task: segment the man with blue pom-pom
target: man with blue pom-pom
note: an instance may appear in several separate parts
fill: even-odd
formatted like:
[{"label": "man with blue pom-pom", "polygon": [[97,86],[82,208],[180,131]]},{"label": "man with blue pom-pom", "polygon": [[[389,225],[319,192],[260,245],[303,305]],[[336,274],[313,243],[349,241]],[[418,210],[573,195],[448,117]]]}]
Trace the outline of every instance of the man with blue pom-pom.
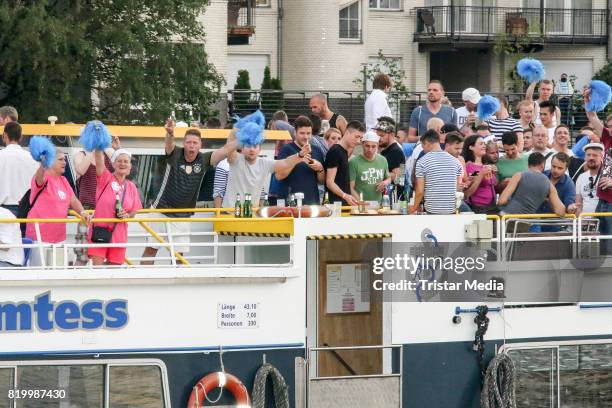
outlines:
[{"label": "man with blue pom-pom", "polygon": [[[300,162],[312,167],[311,170],[317,171],[322,170],[311,157],[311,145],[306,143],[295,153],[281,160],[276,160],[265,157],[259,157],[264,139],[263,134],[264,130],[263,126],[259,126],[254,122],[243,125],[241,129],[234,129],[228,138],[228,142],[222,150],[227,154],[230,170],[226,193],[223,200],[223,207],[227,208],[232,207],[238,194],[243,200],[246,194],[250,194],[253,199],[253,204],[259,207],[259,199],[262,191],[269,181],[269,176],[275,172],[277,179],[284,179]],[[240,144],[242,146],[241,153],[236,152]]]},{"label": "man with blue pom-pom", "polygon": [[[604,157],[597,185],[597,194],[599,201],[595,212],[612,212],[612,137],[608,128],[606,128],[595,112],[589,109],[591,97],[591,90],[586,88],[583,94],[586,113],[595,134],[601,136],[601,142],[604,146]],[[605,235],[612,235],[612,217],[599,217],[600,221],[600,234]],[[612,253],[612,239],[606,238],[602,246],[602,250],[606,254]]]},{"label": "man with blue pom-pom", "polygon": [[[159,209],[194,208],[196,203],[200,188],[206,172],[227,156],[227,149],[220,149],[213,152],[201,153],[202,143],[200,130],[190,127],[185,133],[183,147],[177,147],[175,142],[174,131],[176,124],[172,118],[168,118],[166,125],[165,150],[167,162],[160,190],[150,208]],[[175,235],[173,240],[176,245],[175,250],[180,253],[189,252],[190,223],[184,222],[170,222],[171,230]],[[155,218],[166,217],[170,220],[179,217],[191,217],[193,213],[179,213],[154,214]],[[147,247],[142,256],[146,258],[154,258],[157,253],[157,248]],[[157,223],[151,226],[158,232],[166,233],[165,224]],[[153,264],[152,260],[142,261],[142,264]]]}]

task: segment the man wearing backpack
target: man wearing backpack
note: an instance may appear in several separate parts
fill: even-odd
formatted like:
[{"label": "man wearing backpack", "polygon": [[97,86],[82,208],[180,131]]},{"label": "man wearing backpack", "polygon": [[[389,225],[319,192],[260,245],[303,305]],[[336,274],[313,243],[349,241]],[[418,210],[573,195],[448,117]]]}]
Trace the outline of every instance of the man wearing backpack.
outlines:
[{"label": "man wearing backpack", "polygon": [[18,122],[13,121],[7,123],[4,127],[2,138],[6,147],[0,151],[0,206],[10,211],[16,216],[18,215],[18,206],[19,202],[30,186],[31,181],[37,169],[38,165],[32,158],[28,151],[20,146],[19,143],[22,137],[22,129]]}]

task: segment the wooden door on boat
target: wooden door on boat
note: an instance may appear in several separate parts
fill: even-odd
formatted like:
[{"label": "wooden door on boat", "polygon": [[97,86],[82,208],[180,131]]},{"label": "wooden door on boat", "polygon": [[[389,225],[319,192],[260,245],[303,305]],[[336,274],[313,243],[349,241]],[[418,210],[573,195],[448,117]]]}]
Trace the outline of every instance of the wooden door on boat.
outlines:
[{"label": "wooden door on boat", "polygon": [[[317,347],[377,346],[383,344],[383,310],[382,293],[370,289],[374,276],[371,271],[360,268],[364,263],[364,254],[372,251],[374,244],[382,241],[374,239],[336,239],[318,241],[317,328]],[[382,374],[383,357],[381,349],[357,349],[322,351],[317,354],[317,375],[324,377],[331,376]]]}]

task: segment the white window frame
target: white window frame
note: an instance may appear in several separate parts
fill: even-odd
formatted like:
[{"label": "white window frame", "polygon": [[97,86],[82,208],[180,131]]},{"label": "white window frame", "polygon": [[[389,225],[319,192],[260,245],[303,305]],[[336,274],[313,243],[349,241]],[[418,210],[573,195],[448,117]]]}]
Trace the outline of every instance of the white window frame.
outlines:
[{"label": "white window frame", "polygon": [[156,359],[119,359],[61,360],[59,360],[5,361],[0,362],[0,369],[13,369],[13,376],[14,386],[16,386],[18,379],[18,368],[26,366],[66,366],[89,365],[99,365],[103,366],[104,388],[104,407],[109,408],[109,394],[110,390],[109,375],[111,366],[154,366],[160,369],[162,384],[162,395],[165,408],[171,408],[169,388],[169,379],[166,366],[162,360]]},{"label": "white window frame", "polygon": [[[358,0],[351,3],[345,5],[339,9],[339,33],[338,31],[339,38],[340,43],[362,43],[362,19],[361,0]],[[340,21],[344,19],[340,17],[340,12],[345,9],[352,7],[352,6],[357,5],[358,15],[357,21],[358,21],[358,38],[346,37],[341,37],[341,31],[342,33]],[[348,25],[349,29],[350,34],[350,22]],[[351,21],[350,17],[347,21]]]},{"label": "white window frame", "polygon": [[[369,0],[368,1],[368,5],[370,10],[381,11],[403,11],[403,0],[398,0],[398,6],[397,8],[391,7],[382,7],[380,6],[381,0],[371,0],[375,2],[375,6],[370,5],[369,2],[371,1]],[[389,0],[389,2],[393,1],[395,0]]]},{"label": "white window frame", "polygon": [[[271,6],[271,0],[255,0],[255,6],[258,8],[270,8]],[[264,3],[260,4],[260,1]]]}]

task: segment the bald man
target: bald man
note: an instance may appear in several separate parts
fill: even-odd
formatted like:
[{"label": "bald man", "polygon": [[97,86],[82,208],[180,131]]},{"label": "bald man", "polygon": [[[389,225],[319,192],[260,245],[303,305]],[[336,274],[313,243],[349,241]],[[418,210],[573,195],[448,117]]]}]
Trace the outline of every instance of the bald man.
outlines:
[{"label": "bald man", "polygon": [[336,128],[340,130],[344,134],[347,126],[347,122],[345,118],[341,115],[339,115],[331,111],[329,108],[326,95],[322,94],[317,94],[310,98],[309,106],[313,114],[317,116],[322,120],[326,120],[329,122],[330,128]]}]

